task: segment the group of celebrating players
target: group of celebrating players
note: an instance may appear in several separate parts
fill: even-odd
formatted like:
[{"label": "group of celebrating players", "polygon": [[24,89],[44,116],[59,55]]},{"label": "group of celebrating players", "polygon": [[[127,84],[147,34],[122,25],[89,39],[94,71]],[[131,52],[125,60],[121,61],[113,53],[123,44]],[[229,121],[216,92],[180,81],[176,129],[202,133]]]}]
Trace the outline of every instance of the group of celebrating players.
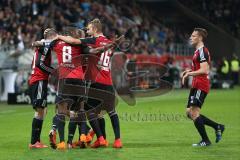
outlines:
[{"label": "group of celebrating players", "polygon": [[[115,109],[115,93],[112,82],[111,73],[111,57],[118,42],[123,38],[121,37],[113,41],[106,38],[102,32],[102,25],[99,19],[95,19],[88,23],[86,32],[90,37],[85,38],[85,31],[69,27],[65,36],[57,34],[55,30],[51,28],[44,30],[44,40],[32,43],[36,48],[32,66],[32,73],[29,81],[32,103],[35,113],[32,123],[32,128],[31,143],[28,148],[46,148],[47,146],[42,143],[40,139],[43,121],[46,114],[47,98],[47,90],[49,74],[57,79],[56,114],[53,118],[52,124],[52,128],[49,134],[49,140],[52,148],[57,149],[75,148],[79,146],[83,148],[90,146],[93,148],[104,147],[108,147],[108,141],[106,140],[105,123],[102,112],[106,111],[110,118],[115,136],[115,140],[113,144],[113,148],[122,148],[122,143],[120,137],[120,128],[118,115]],[[211,145],[205,129],[205,125],[212,127],[215,131],[216,135],[216,142],[220,142],[225,126],[210,119],[200,113],[200,110],[209,91],[210,87],[209,75],[210,65],[210,55],[208,50],[204,45],[204,41],[207,36],[207,31],[202,28],[195,28],[190,38],[190,44],[196,48],[193,58],[192,68],[187,70],[182,73],[182,83],[185,83],[186,78],[193,75],[193,81],[188,100],[187,109],[187,115],[193,122],[202,139],[199,143],[193,144],[193,146],[207,146]],[[55,51],[58,61],[58,69],[51,68],[51,51]],[[64,136],[65,120],[69,116],[68,136],[68,140],[66,145]],[[73,137],[78,125],[79,131],[79,140],[73,143]],[[95,142],[90,144],[95,134],[97,138]],[[60,141],[56,143],[56,136],[58,132]],[[88,121],[91,127],[87,126]],[[87,64],[85,62],[87,56]]]},{"label": "group of celebrating players", "polygon": [[[57,79],[56,89],[57,87],[56,104],[56,114],[53,118],[52,123],[52,128],[49,135],[50,146],[55,149],[75,148],[78,146],[85,149],[88,145],[93,148],[104,147],[108,147],[108,141],[106,140],[105,121],[102,112],[106,111],[110,118],[115,136],[115,140],[113,144],[113,148],[122,148],[122,143],[120,137],[120,128],[118,115],[115,109],[115,93],[111,79],[110,60],[117,43],[122,37],[112,41],[106,38],[102,32],[102,25],[99,19],[95,19],[88,23],[86,33],[91,37],[85,37],[85,31],[71,27],[67,27],[66,31],[67,35],[59,35],[54,28],[49,28],[44,31],[44,39],[33,43],[36,48],[32,63],[32,72],[29,81],[31,95],[32,105],[35,111],[34,117],[32,121],[32,126],[31,143],[28,148],[45,148],[48,146],[41,142],[40,137],[44,118],[47,112],[47,90],[49,75]],[[51,67],[51,51],[55,52],[58,62],[58,68]],[[67,143],[65,143],[65,134],[64,136],[65,120],[69,116],[68,137]],[[79,131],[79,140],[73,143],[73,138],[78,125]],[[98,138],[91,144],[94,134]],[[57,132],[59,135],[59,143],[57,143]],[[87,121],[88,121],[91,127],[88,126]]]}]

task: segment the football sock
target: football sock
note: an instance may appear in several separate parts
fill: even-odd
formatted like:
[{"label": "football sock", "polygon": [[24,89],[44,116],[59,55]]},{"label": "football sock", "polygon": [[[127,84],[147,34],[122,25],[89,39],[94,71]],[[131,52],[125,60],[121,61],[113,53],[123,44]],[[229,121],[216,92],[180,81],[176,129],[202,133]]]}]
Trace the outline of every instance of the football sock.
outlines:
[{"label": "football sock", "polygon": [[36,131],[37,133],[36,127],[37,119],[33,118],[32,123],[32,127],[31,140],[31,144],[35,144],[36,142]]},{"label": "football sock", "polygon": [[37,137],[36,138],[39,143],[40,141],[40,137],[42,129],[43,121],[44,120],[38,120],[37,125],[38,130],[37,131]]},{"label": "football sock", "polygon": [[79,124],[79,135],[84,134],[86,135],[87,131],[86,133],[86,122],[79,122],[80,126]]},{"label": "football sock", "polygon": [[120,128],[119,119],[117,113],[113,114],[112,116],[110,116],[112,127],[114,131],[115,139],[119,139],[120,137]]},{"label": "football sock", "polygon": [[203,121],[203,123],[215,129],[216,131],[218,128],[218,123],[215,122],[211,120],[205,116],[204,115],[200,115]]},{"label": "football sock", "polygon": [[40,131],[42,127],[43,120],[38,120],[40,119],[33,118],[32,123],[32,129],[31,140],[31,144],[35,144],[39,139],[40,141],[40,135],[41,131]]},{"label": "football sock", "polygon": [[84,112],[85,111],[81,111],[79,115],[78,116],[79,121],[78,119],[79,132],[79,135],[84,134],[86,135],[86,116]]},{"label": "football sock", "polygon": [[96,134],[97,138],[98,138],[102,136],[102,134],[101,130],[99,126],[98,120],[92,120],[91,119],[90,124]]},{"label": "football sock", "polygon": [[79,139],[80,141],[81,130],[81,126],[80,122],[77,123],[79,135]]},{"label": "football sock", "polygon": [[102,116],[102,118],[99,118],[98,120],[102,134],[105,140],[106,138],[105,125],[105,120]]},{"label": "football sock", "polygon": [[65,141],[64,137],[65,135],[64,136],[65,122],[65,116],[63,115],[58,115],[58,123],[57,127],[58,129],[60,142]]},{"label": "football sock", "polygon": [[74,119],[70,119],[68,127],[68,143],[71,144],[72,144],[72,142],[76,129],[77,125],[77,121],[76,123]]},{"label": "football sock", "polygon": [[88,134],[91,128],[86,122],[86,136]]},{"label": "football sock", "polygon": [[203,121],[204,120],[200,117],[202,116],[200,116],[196,118],[194,122],[194,124],[198,131],[202,139],[202,140],[207,141],[209,141],[209,139],[207,135]]},{"label": "football sock", "polygon": [[53,117],[52,122],[52,129],[56,131],[57,130],[57,126],[58,120],[57,114]]},{"label": "football sock", "polygon": [[97,119],[95,114],[93,113],[88,116],[89,122],[93,130],[96,134],[97,138],[98,138],[102,136],[102,133]]}]

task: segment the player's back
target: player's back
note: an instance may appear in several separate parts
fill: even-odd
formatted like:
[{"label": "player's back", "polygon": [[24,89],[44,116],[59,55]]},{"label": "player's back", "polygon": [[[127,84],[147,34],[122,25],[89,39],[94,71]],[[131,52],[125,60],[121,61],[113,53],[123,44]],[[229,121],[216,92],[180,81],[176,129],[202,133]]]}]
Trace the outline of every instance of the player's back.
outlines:
[{"label": "player's back", "polygon": [[58,41],[54,43],[53,49],[57,56],[59,68],[60,77],[59,78],[61,79],[66,78],[70,78],[83,79],[84,77],[84,76],[81,63],[81,56],[82,50],[81,46],[71,45],[62,41]]},{"label": "player's back", "polygon": [[[43,49],[41,46],[40,48],[36,48],[34,54],[32,62],[32,70],[31,75],[29,79],[29,84],[31,85],[37,81],[44,80],[48,80],[48,78],[49,74],[41,70],[37,65],[39,63],[41,56],[42,51],[43,53]],[[51,62],[51,56],[49,55],[46,59],[44,63],[46,64],[44,65],[50,66]]]}]

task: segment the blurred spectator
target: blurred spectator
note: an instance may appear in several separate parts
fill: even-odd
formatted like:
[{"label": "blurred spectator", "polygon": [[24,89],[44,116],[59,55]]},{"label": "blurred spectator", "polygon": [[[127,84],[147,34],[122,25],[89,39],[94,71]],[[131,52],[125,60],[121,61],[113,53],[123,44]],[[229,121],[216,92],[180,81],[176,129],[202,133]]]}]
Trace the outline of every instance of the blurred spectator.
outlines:
[{"label": "blurred spectator", "polygon": [[136,1],[130,1],[124,0],[120,1],[106,0],[100,0],[96,1],[90,0],[83,0],[79,1],[71,0],[52,0],[54,1],[46,0],[0,0],[1,5],[0,10],[0,33],[1,37],[0,42],[1,44],[14,46],[19,51],[30,47],[31,42],[42,38],[42,31],[48,27],[53,27],[61,32],[65,26],[71,25],[75,25],[76,27],[83,28],[87,22],[97,17],[103,21],[104,25],[104,32],[109,38],[113,38],[117,35],[125,34],[127,38],[133,42],[133,47],[128,50],[129,53],[144,54],[151,54],[160,55],[167,51],[169,52],[173,52],[172,45],[180,39],[176,36],[180,36],[173,31],[173,30],[163,25],[163,24],[160,20],[154,19],[152,13],[143,7],[139,6]]},{"label": "blurred spectator", "polygon": [[239,73],[240,69],[239,65],[239,61],[238,57],[234,54],[232,59],[230,63],[231,64],[230,69],[231,67],[231,75],[234,82],[234,85],[237,85],[239,82]]},{"label": "blurred spectator", "polygon": [[239,22],[240,17],[240,13],[238,10],[240,7],[240,1],[238,0],[178,0],[187,7],[195,12],[199,13],[205,18],[206,18],[213,23],[221,27],[232,35],[237,38],[240,38],[240,20]]},{"label": "blurred spectator", "polygon": [[229,73],[230,69],[228,60],[224,57],[223,58],[221,64],[221,76],[222,80],[229,80]]}]

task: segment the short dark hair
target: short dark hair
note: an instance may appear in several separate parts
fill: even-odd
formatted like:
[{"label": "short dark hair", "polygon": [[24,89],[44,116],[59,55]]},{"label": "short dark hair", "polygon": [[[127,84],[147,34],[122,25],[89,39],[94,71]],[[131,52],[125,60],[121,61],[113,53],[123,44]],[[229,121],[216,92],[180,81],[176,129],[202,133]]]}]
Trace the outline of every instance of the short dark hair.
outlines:
[{"label": "short dark hair", "polygon": [[207,30],[203,28],[194,28],[194,31],[197,31],[200,36],[202,36],[203,40],[205,40],[207,38],[208,34]]}]

